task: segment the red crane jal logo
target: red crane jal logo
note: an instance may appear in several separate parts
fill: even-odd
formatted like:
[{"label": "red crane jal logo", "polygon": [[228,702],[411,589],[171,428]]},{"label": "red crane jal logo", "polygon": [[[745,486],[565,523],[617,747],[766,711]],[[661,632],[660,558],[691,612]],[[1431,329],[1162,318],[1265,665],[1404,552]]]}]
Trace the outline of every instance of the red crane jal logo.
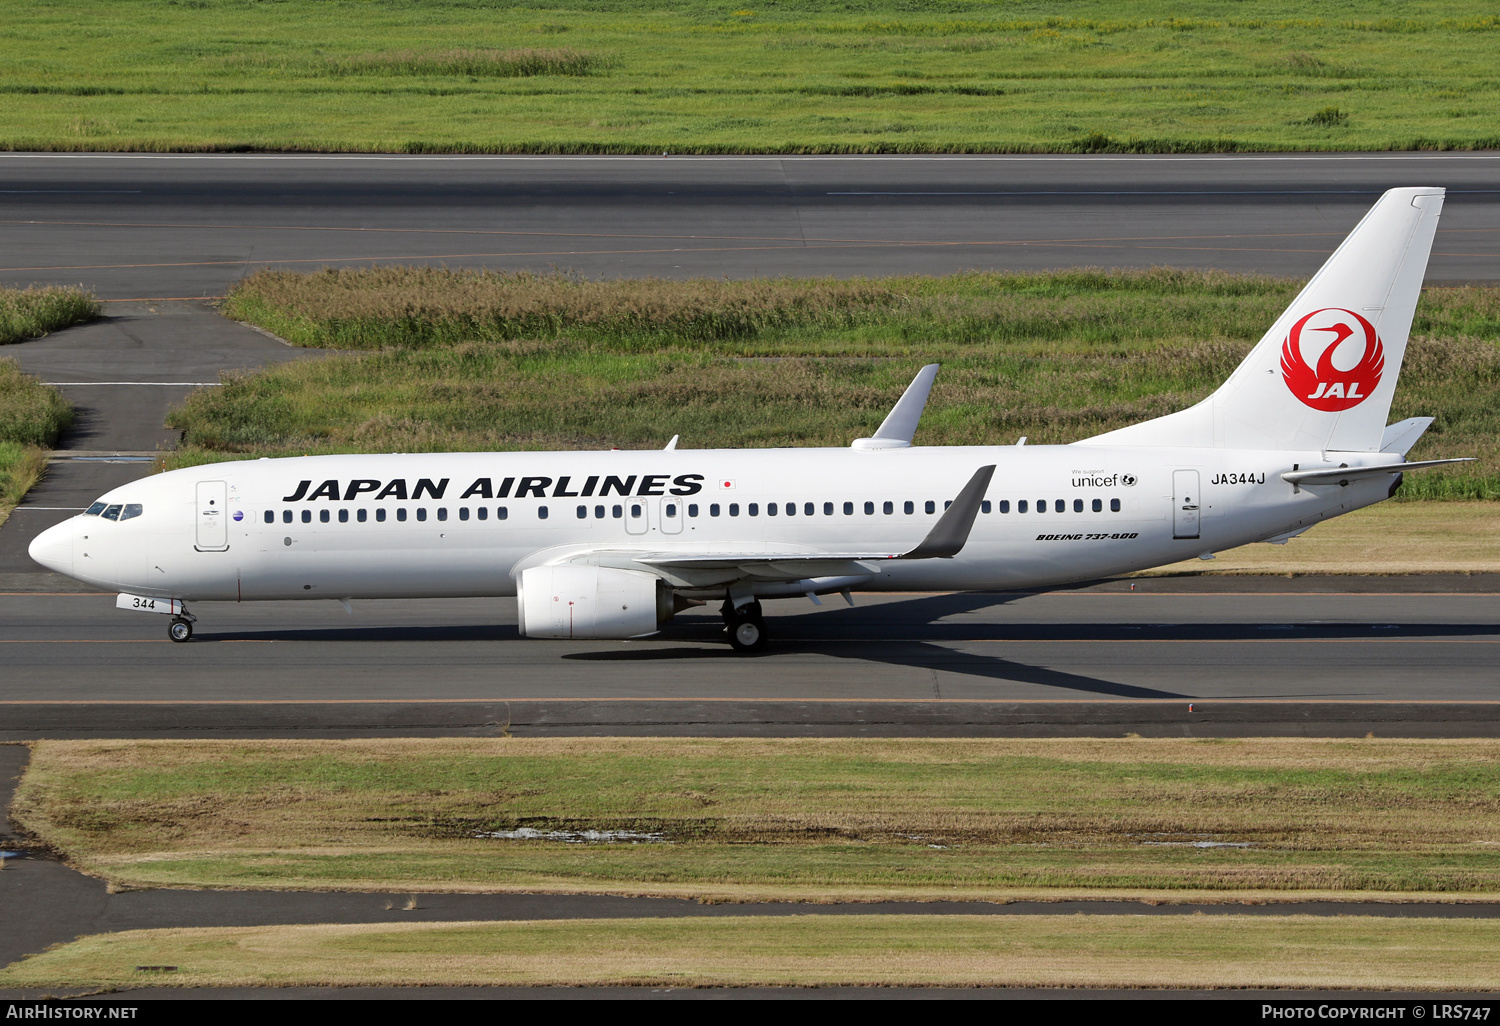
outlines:
[{"label": "red crane jal logo", "polygon": [[[1292,326],[1282,350],[1281,370],[1288,388],[1304,404],[1319,411],[1336,412],[1353,408],[1370,395],[1380,383],[1384,365],[1383,345],[1371,323],[1359,314],[1341,308],[1324,308],[1305,315]],[[1305,354],[1309,349],[1316,354],[1315,366],[1309,365]]]}]

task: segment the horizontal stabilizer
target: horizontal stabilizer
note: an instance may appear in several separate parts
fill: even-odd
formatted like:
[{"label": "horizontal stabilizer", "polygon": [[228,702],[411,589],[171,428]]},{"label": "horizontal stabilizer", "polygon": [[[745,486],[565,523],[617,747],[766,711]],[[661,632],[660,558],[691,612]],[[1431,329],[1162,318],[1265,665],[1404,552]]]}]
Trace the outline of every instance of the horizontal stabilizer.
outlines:
[{"label": "horizontal stabilizer", "polygon": [[1436,419],[1432,417],[1414,417],[1388,426],[1384,432],[1380,451],[1398,454],[1404,457]]},{"label": "horizontal stabilizer", "polygon": [[1386,474],[1397,474],[1447,464],[1472,461],[1476,458],[1455,458],[1354,468],[1344,467],[1331,469],[1288,472],[1281,475],[1283,480],[1298,486],[1315,485],[1346,484],[1354,480]]}]

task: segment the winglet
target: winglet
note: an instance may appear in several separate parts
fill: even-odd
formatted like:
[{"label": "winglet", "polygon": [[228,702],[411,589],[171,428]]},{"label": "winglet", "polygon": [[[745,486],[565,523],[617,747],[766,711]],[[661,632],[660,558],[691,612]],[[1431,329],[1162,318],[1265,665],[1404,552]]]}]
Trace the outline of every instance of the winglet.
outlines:
[{"label": "winglet", "polygon": [[917,547],[897,557],[902,559],[950,558],[958,553],[965,545],[996,467],[990,465],[979,468],[928,534]]},{"label": "winglet", "polygon": [[671,439],[664,448],[665,451],[672,451],[676,449],[680,435],[674,434]]},{"label": "winglet", "polygon": [[874,437],[857,439],[852,444],[852,449],[873,450],[910,447],[940,364],[930,364],[921,368],[901,397],[877,430]]}]

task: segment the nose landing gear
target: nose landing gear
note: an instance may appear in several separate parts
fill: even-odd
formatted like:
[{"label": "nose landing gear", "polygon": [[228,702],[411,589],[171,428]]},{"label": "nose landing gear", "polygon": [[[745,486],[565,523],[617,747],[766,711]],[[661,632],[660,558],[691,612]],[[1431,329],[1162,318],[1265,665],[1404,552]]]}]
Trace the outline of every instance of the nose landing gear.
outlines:
[{"label": "nose landing gear", "polygon": [[759,601],[754,601],[736,610],[731,601],[726,600],[721,609],[721,615],[724,619],[731,646],[736,651],[742,653],[754,653],[764,649],[767,638],[767,631]]}]

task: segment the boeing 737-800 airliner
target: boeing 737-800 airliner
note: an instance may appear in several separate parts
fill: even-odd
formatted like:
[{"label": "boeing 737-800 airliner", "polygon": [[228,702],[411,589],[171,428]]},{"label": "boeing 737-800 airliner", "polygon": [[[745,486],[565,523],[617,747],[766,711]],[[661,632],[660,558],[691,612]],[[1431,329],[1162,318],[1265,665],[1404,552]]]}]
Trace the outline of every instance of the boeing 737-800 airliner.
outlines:
[{"label": "boeing 737-800 airliner", "polygon": [[1449,461],[1404,462],[1430,417],[1385,425],[1445,192],[1437,188],[1402,188],[1386,192],[1218,391],[1190,409],[1065,446],[912,447],[912,439],[937,367],[925,366],[874,436],[844,449],[677,450],[635,451],[512,452],[328,456],[229,462],[178,470],[124,485],[35,539],[29,552],[41,565],[119,594],[121,608],[167,613],[173,640],[191,638],[193,601],[517,596],[520,634],[532,638],[624,639],[650,635],[690,601],[721,601],[730,642],[742,652],[762,647],[766,634],[760,599],[864,590],[985,590],[1045,587],[1148,568],[1256,541],[1282,541],[1332,517],[1392,496],[1406,471]]}]

